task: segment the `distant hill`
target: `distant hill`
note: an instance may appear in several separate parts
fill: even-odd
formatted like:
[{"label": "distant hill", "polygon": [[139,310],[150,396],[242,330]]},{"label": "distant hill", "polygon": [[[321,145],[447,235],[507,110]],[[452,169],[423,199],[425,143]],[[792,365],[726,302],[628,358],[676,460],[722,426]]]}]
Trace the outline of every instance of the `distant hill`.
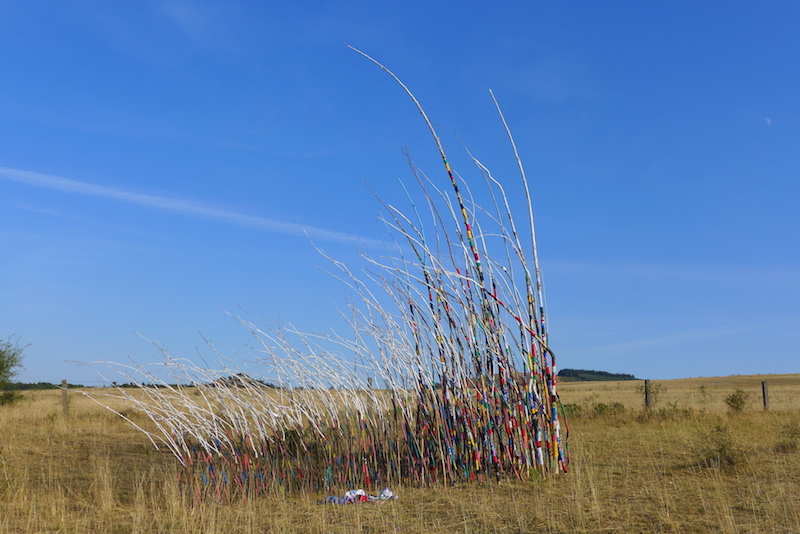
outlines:
[{"label": "distant hill", "polygon": [[237,373],[239,374],[221,378],[207,384],[208,385],[214,387],[265,387],[273,389],[278,389],[277,386],[271,383],[260,379],[256,379],[251,377],[245,373]]},{"label": "distant hill", "polygon": [[559,379],[566,382],[573,381],[607,381],[630,380],[637,380],[637,378],[631,374],[615,373],[611,373],[603,371],[572,369],[563,369],[558,372]]}]

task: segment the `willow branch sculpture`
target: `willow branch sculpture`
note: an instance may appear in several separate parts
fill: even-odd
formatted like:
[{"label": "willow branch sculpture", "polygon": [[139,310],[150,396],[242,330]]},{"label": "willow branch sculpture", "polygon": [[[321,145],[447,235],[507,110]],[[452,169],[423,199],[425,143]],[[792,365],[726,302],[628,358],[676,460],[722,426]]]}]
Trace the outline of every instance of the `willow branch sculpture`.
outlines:
[{"label": "willow branch sculpture", "polygon": [[[168,449],[182,465],[182,483],[199,498],[251,497],[272,492],[408,484],[423,485],[515,477],[547,477],[569,469],[568,432],[557,394],[555,355],[550,347],[529,186],[511,133],[492,93],[517,162],[527,208],[525,224],[515,222],[505,188],[480,161],[469,155],[492,198],[492,211],[476,206],[468,184],[452,170],[440,139],[417,98],[390,70],[362,52],[352,48],[387,72],[409,95],[431,131],[449,180],[449,193],[410,164],[427,211],[412,203],[413,217],[384,202],[388,254],[381,258],[365,257],[368,268],[358,273],[321,251],[353,296],[345,315],[353,336],[302,333],[287,325],[267,330],[242,318],[235,317],[253,336],[256,363],[247,369],[217,353],[216,370],[165,354],[159,368],[131,365],[118,367],[139,390],[120,389],[108,396],[120,397],[150,417],[151,425],[136,425],[156,446]],[[162,377],[166,365],[172,380]]]}]

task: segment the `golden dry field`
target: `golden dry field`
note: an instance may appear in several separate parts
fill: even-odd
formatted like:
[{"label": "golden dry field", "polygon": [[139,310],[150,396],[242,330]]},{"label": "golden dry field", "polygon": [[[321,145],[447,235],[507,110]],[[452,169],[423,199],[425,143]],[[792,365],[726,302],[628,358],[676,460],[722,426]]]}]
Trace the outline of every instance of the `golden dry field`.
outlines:
[{"label": "golden dry field", "polygon": [[[644,411],[640,381],[561,383],[561,397],[569,412],[571,472],[546,481],[516,481],[432,488],[395,487],[399,500],[380,505],[367,504],[338,506],[316,504],[327,495],[278,495],[248,502],[196,504],[179,492],[176,460],[155,450],[145,436],[119,418],[76,392],[70,392],[69,416],[63,416],[60,391],[28,392],[20,403],[0,407],[0,532],[281,533],[425,532],[496,533],[653,532],[800,533],[800,374],[685,379],[653,382],[654,407]],[[733,414],[724,400],[737,390],[746,392],[742,412]],[[761,380],[769,382],[770,411],[765,413],[761,405]],[[136,423],[147,424],[144,416],[127,413]]]}]

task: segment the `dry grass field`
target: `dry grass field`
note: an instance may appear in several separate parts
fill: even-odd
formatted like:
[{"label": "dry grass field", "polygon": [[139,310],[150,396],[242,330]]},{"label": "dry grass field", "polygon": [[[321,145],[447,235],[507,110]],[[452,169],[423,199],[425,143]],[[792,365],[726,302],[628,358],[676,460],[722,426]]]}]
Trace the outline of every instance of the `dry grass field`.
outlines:
[{"label": "dry grass field", "polygon": [[[401,532],[521,533],[526,532],[740,532],[800,533],[800,374],[689,379],[654,382],[655,406],[645,413],[639,381],[617,382],[563,383],[561,397],[573,416],[569,419],[572,471],[545,482],[507,480],[496,483],[434,488],[395,487],[399,500],[380,505],[317,505],[325,495],[278,495],[249,502],[196,504],[179,492],[175,459],[155,451],[145,436],[78,393],[70,393],[70,414],[62,416],[60,391],[30,392],[21,403],[0,407],[0,532],[148,532],[213,533],[312,532],[316,533]],[[732,413],[724,400],[738,389],[750,394],[741,413]],[[761,379],[769,382],[770,412],[761,408]]]}]

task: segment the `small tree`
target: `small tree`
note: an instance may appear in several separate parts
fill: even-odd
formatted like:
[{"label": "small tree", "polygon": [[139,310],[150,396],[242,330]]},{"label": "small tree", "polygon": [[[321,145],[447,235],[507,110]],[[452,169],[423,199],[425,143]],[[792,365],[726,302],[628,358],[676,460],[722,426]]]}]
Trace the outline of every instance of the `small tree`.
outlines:
[{"label": "small tree", "polygon": [[20,346],[18,337],[13,335],[6,340],[0,340],[0,404],[6,404],[18,399],[20,396],[17,392],[9,389],[11,380],[17,373],[17,369],[22,366],[22,362],[26,346]]}]

